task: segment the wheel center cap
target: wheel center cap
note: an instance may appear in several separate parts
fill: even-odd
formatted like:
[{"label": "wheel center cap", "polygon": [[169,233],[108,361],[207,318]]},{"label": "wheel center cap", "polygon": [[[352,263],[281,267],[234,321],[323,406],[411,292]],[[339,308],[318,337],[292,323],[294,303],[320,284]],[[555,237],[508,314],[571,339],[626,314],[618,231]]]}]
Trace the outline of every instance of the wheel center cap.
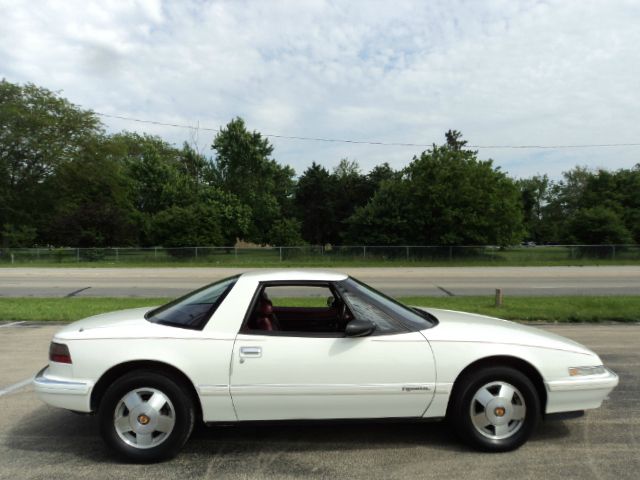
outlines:
[{"label": "wheel center cap", "polygon": [[503,417],[504,416],[506,412],[505,408],[501,407],[496,407],[494,410],[494,412],[495,416],[499,417]]},{"label": "wheel center cap", "polygon": [[137,417],[138,422],[143,425],[147,425],[150,421],[150,418],[146,415],[142,414]]}]

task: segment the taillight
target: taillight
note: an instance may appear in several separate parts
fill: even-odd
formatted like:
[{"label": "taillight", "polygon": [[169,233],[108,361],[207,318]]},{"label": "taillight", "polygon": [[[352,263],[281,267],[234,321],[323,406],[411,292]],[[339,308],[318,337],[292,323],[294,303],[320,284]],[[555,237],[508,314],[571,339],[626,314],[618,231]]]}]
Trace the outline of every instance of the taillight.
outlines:
[{"label": "taillight", "polygon": [[69,350],[67,345],[52,342],[50,345],[49,356],[50,361],[61,363],[71,364],[72,362]]}]

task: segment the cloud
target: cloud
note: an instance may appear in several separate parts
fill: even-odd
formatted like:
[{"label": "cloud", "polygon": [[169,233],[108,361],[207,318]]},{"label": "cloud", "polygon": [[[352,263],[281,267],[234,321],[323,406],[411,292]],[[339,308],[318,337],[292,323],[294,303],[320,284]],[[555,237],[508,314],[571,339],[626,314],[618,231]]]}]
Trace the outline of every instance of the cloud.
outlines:
[{"label": "cloud", "polygon": [[[30,82],[63,92],[71,101],[99,111],[167,122],[219,127],[240,114],[251,127],[265,133],[394,142],[441,143],[446,129],[460,129],[471,144],[535,144],[638,143],[637,118],[640,102],[637,80],[640,69],[639,3],[630,1],[432,1],[348,1],[203,2],[117,1],[15,2],[0,0],[0,74],[11,81]],[[505,170],[518,177],[544,172],[556,176],[575,165],[628,167],[640,162],[639,147],[610,149],[535,151],[481,150],[481,157],[492,157]],[[302,172],[313,160],[331,167],[344,157],[358,160],[365,170],[385,160],[400,169],[420,150],[414,148],[316,143],[274,139],[276,158]],[[113,132],[125,128],[157,133],[178,144],[193,137],[189,130],[137,124],[110,119],[104,121]],[[200,132],[201,148],[210,143],[211,135]]]}]

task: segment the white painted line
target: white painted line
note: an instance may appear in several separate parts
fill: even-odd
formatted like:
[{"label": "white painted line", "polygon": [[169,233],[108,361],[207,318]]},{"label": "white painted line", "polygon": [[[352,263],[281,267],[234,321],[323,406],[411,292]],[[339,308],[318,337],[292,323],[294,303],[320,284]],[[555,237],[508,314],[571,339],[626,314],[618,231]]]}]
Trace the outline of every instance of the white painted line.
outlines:
[{"label": "white painted line", "polygon": [[33,379],[33,377],[29,378],[15,384],[6,387],[0,390],[0,396],[2,396],[12,392],[20,389],[32,383]]},{"label": "white painted line", "polygon": [[7,323],[9,324],[4,324],[0,325],[0,328],[6,327],[15,326],[25,323],[25,321],[16,321],[18,322]]}]

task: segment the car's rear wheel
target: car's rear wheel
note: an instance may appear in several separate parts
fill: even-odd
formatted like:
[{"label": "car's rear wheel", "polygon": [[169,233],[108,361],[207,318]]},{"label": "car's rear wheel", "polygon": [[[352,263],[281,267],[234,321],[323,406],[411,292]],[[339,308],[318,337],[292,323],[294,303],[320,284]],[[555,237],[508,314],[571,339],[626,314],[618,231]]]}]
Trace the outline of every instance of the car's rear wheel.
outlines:
[{"label": "car's rear wheel", "polygon": [[125,375],[116,380],[106,391],[100,403],[99,416],[101,434],[106,443],[119,454],[131,460],[142,462],[152,462],[167,459],[176,455],[190,436],[195,420],[193,401],[180,380],[153,371],[139,370]]},{"label": "car's rear wheel", "polygon": [[506,367],[492,367],[475,371],[464,375],[456,386],[448,415],[459,437],[473,447],[488,451],[507,451],[516,449],[526,442],[536,427],[540,416],[540,401],[535,387],[529,378],[517,370]]}]

